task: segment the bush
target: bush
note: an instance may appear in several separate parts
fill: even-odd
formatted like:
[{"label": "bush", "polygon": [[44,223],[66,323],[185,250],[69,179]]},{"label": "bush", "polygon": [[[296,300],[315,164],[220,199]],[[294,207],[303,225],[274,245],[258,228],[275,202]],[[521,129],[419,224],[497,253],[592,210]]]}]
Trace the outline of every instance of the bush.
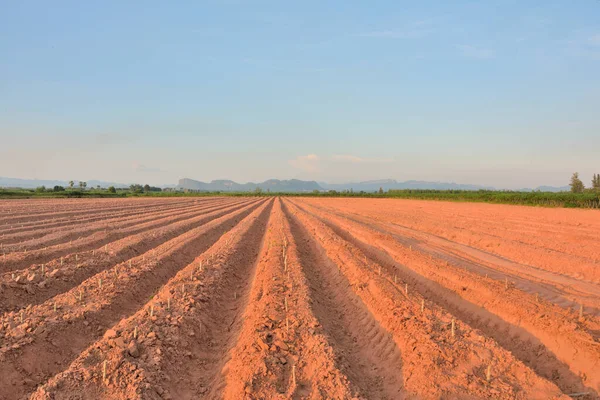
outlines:
[{"label": "bush", "polygon": [[107,187],[109,188],[107,189],[109,193],[116,193],[116,190],[114,186],[109,186],[111,187]]}]

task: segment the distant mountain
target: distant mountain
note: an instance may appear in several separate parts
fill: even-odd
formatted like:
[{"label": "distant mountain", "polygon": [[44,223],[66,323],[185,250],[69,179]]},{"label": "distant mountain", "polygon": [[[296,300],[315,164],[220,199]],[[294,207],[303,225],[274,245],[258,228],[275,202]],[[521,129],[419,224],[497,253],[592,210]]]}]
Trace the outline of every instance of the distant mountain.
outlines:
[{"label": "distant mountain", "polygon": [[314,190],[324,190],[316,181],[303,181],[294,179],[288,180],[282,180],[272,179],[259,183],[255,183],[251,182],[242,184],[229,180],[214,180],[208,183],[186,178],[180,179],[177,188],[205,191],[253,191],[259,188],[265,191],[276,192],[310,192]]},{"label": "distant mountain", "polygon": [[571,190],[570,186],[566,185],[568,186],[555,187],[551,186],[540,186],[535,189],[536,191],[547,192],[556,192],[569,191]]},{"label": "distant mountain", "polygon": [[[55,180],[21,179],[15,178],[0,177],[0,187],[19,188],[34,188],[42,186],[49,188],[56,186],[61,186],[66,187],[69,185],[69,181]],[[99,185],[104,188],[111,186],[118,188],[127,188],[129,185],[118,183],[94,180],[87,181],[87,187],[90,188],[95,187]],[[75,179],[75,187],[78,187],[79,181]]]},{"label": "distant mountain", "polygon": [[484,189],[491,190],[495,188],[476,185],[439,182],[418,181],[412,180],[401,182],[391,179],[385,179],[383,180],[377,180],[358,182],[339,184],[331,184],[320,182],[319,183],[325,190],[335,190],[339,191],[343,190],[347,190],[371,192],[379,190],[380,187],[385,191],[392,189],[423,189],[446,190],[480,190]]},{"label": "distant mountain", "polygon": [[[265,191],[278,192],[306,192],[330,190],[342,191],[347,190],[371,192],[378,191],[380,187],[386,191],[392,189],[422,189],[445,190],[496,190],[495,188],[487,186],[441,182],[420,181],[412,180],[401,182],[391,179],[374,180],[339,184],[330,184],[325,182],[305,181],[295,179],[287,180],[270,179],[259,183],[250,182],[242,184],[229,180],[214,180],[208,183],[186,178],[182,178],[177,185],[171,184],[157,185],[162,188],[189,189],[204,191],[254,191],[258,187]],[[58,186],[68,187],[68,181],[60,180],[46,180],[0,177],[0,188],[35,188],[41,186],[49,187]],[[99,185],[103,188],[111,186],[118,188],[128,188],[130,184],[112,182],[96,180],[87,180],[87,188],[94,188]],[[536,190],[544,192],[551,192],[570,191],[570,186],[555,187],[551,186],[540,186],[534,189],[528,188],[517,189],[514,191],[530,192]],[[78,187],[79,181],[75,180],[75,187]],[[138,182],[142,185],[146,182]]]}]

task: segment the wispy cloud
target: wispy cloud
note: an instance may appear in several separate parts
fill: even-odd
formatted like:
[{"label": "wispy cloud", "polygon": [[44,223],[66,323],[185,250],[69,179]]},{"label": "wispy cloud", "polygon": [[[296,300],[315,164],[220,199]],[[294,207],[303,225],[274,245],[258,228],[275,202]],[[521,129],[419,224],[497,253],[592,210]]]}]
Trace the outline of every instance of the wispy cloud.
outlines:
[{"label": "wispy cloud", "polygon": [[456,48],[465,56],[470,58],[481,59],[490,59],[495,58],[496,54],[493,50],[487,48],[483,48],[470,45],[460,44],[462,45],[456,45]]},{"label": "wispy cloud", "polygon": [[386,29],[381,29],[363,32],[354,35],[354,36],[367,38],[410,39],[420,38],[429,35],[435,31],[433,23],[434,23],[435,19],[426,19],[412,22],[400,28]]},{"label": "wispy cloud", "polygon": [[262,60],[251,58],[246,57],[241,60],[244,64],[257,68],[276,71],[287,72],[298,72],[319,73],[324,72],[331,71],[331,68],[327,68],[312,66],[302,66],[295,62],[291,61],[282,61],[266,60]]},{"label": "wispy cloud", "polygon": [[307,172],[318,172],[322,170],[327,170],[331,168],[339,168],[345,165],[349,168],[349,164],[373,165],[375,164],[390,163],[394,160],[385,158],[366,158],[354,155],[346,154],[338,154],[330,156],[320,157],[315,154],[301,155],[287,162],[295,168]]},{"label": "wispy cloud", "polygon": [[332,155],[332,160],[340,162],[347,162],[356,164],[361,163],[389,163],[393,161],[392,159],[382,158],[365,158],[353,155],[344,154],[346,155]]},{"label": "wispy cloud", "polygon": [[307,154],[309,155],[299,156],[294,159],[289,160],[289,164],[295,168],[302,170],[306,172],[317,172],[319,169],[319,157],[314,154]]},{"label": "wispy cloud", "polygon": [[587,30],[575,30],[569,38],[558,41],[557,43],[562,46],[562,50],[569,56],[591,60],[600,60],[600,33]]},{"label": "wispy cloud", "polygon": [[159,168],[149,167],[139,163],[140,162],[134,161],[132,164],[132,168],[135,172],[142,173],[149,173],[168,172],[163,170]]},{"label": "wispy cloud", "polygon": [[600,46],[600,34],[595,34],[597,35],[593,35],[588,38],[588,43],[594,46]]},{"label": "wispy cloud", "polygon": [[373,38],[379,38],[402,39],[406,39],[419,38],[425,36],[434,31],[430,29],[412,29],[410,30],[386,30],[365,32],[354,35],[358,37]]}]

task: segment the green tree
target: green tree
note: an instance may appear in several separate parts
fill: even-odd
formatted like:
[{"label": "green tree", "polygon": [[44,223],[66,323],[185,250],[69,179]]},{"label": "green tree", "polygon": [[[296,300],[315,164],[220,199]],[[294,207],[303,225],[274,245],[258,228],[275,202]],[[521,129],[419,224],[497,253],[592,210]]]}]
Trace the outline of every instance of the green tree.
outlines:
[{"label": "green tree", "polygon": [[65,190],[66,189],[62,186],[57,186],[59,185],[55,186],[54,185],[53,191],[56,192],[60,192]]},{"label": "green tree", "polygon": [[145,184],[143,188],[144,192],[146,192],[146,193],[150,191],[151,189],[151,187],[147,184]]},{"label": "green tree", "polygon": [[569,185],[571,186],[571,192],[576,193],[583,193],[585,187],[579,176],[578,172],[574,172],[571,178],[571,181]]},{"label": "green tree", "polygon": [[261,194],[262,193],[262,189],[259,187],[255,187],[257,188],[253,191],[257,194]]},{"label": "green tree", "polygon": [[596,191],[600,191],[600,174],[594,174],[592,181],[592,188],[596,190]]},{"label": "green tree", "polygon": [[380,187],[379,190],[378,194],[379,192],[379,194],[383,194],[384,192],[382,187]]},{"label": "green tree", "polygon": [[108,192],[111,193],[116,193],[116,190],[114,186],[110,186],[109,188],[108,186]]},{"label": "green tree", "polygon": [[70,181],[69,182],[69,188],[72,189],[74,185],[74,181],[72,180]]},{"label": "green tree", "polygon": [[46,187],[44,186],[40,186],[36,188],[36,192],[44,192],[46,191]]}]

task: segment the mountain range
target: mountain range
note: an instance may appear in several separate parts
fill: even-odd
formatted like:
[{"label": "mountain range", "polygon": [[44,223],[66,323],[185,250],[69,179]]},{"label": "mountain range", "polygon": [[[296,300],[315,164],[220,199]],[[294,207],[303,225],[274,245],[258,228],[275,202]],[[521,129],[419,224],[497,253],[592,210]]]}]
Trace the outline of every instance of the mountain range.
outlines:
[{"label": "mountain range", "polygon": [[260,183],[255,183],[251,182],[242,184],[229,180],[214,180],[208,183],[194,180],[187,178],[179,180],[177,188],[205,191],[253,191],[259,188],[264,191],[277,192],[311,192],[315,190],[324,190],[316,181],[304,181],[295,179],[285,180],[270,179]]},{"label": "mountain range", "polygon": [[[163,188],[187,189],[203,191],[253,191],[259,188],[264,191],[277,192],[305,192],[333,190],[340,191],[347,190],[371,192],[377,191],[380,187],[386,191],[392,189],[424,189],[447,190],[496,190],[492,187],[467,184],[462,184],[443,182],[417,181],[418,180],[400,181],[389,179],[333,184],[324,182],[306,181],[295,179],[285,180],[271,179],[261,182],[238,183],[231,180],[214,180],[210,182],[204,182],[187,178],[179,179],[178,184],[158,185]],[[60,180],[46,180],[0,177],[0,187],[11,188],[35,188],[43,185],[49,188],[56,186],[68,187],[68,181]],[[96,180],[90,180],[86,182],[88,188],[99,186],[105,188],[111,186],[118,188],[128,188],[129,184]],[[528,188],[519,189],[518,191],[529,192],[535,190],[550,192],[569,191],[569,186],[556,187],[550,186],[540,186],[534,189]],[[78,187],[79,181],[75,180],[75,187]]]},{"label": "mountain range", "polygon": [[[392,189],[422,189],[445,190],[497,190],[493,187],[476,185],[441,182],[418,181],[412,180],[401,182],[392,179],[376,180],[336,184],[330,184],[325,182],[305,181],[295,179],[287,180],[282,180],[272,179],[259,183],[252,183],[240,184],[230,180],[214,180],[208,183],[186,178],[179,180],[177,187],[179,189],[186,189],[206,191],[253,191],[259,188],[264,191],[279,192],[310,192],[316,190],[322,191],[333,190],[340,191],[347,190],[371,192],[377,191],[380,187],[385,191]],[[562,187],[541,186],[535,189],[521,189],[521,191],[529,191],[536,190],[552,192],[569,191],[569,186]]]},{"label": "mountain range", "polygon": [[392,189],[424,189],[447,190],[494,190],[494,187],[487,187],[476,185],[439,182],[434,182],[410,180],[403,182],[399,182],[393,179],[386,179],[382,180],[373,180],[369,181],[340,184],[330,184],[323,182],[318,183],[326,190],[335,190],[339,191],[343,190],[347,190],[371,192],[379,190],[380,187],[385,191]]}]

